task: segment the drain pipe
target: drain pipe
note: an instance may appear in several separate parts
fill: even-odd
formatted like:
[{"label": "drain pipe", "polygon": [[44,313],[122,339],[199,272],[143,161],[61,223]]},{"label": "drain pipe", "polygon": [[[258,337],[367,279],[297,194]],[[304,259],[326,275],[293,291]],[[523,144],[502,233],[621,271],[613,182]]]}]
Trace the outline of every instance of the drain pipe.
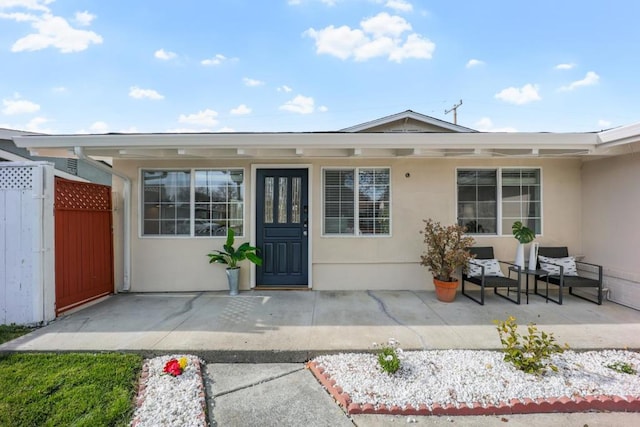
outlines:
[{"label": "drain pipe", "polygon": [[90,164],[96,168],[109,174],[119,177],[124,182],[123,195],[124,200],[123,207],[124,212],[123,225],[123,267],[124,279],[122,291],[127,293],[130,289],[131,257],[131,205],[130,201],[131,187],[131,181],[129,177],[108,167],[101,163],[85,155],[83,151],[82,147],[76,146],[74,150],[75,155],[79,158]]}]

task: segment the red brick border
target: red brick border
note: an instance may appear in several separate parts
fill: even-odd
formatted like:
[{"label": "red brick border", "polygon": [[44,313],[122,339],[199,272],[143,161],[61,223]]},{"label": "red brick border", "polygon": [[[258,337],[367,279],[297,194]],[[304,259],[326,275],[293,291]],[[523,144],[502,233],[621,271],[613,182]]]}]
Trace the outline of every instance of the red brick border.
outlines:
[{"label": "red brick border", "polygon": [[598,411],[621,412],[640,412],[640,398],[635,396],[609,396],[563,397],[543,399],[512,399],[508,402],[501,402],[497,405],[490,405],[484,406],[478,403],[472,405],[460,404],[459,406],[434,404],[430,410],[426,404],[420,404],[418,408],[408,405],[403,408],[396,406],[387,407],[384,403],[376,407],[371,404],[360,404],[352,402],[350,396],[342,390],[330,376],[314,361],[307,362],[307,367],[344,410],[348,415],[361,414],[408,415],[447,415],[451,416],[472,415],[497,415],[543,413],[565,413]]}]

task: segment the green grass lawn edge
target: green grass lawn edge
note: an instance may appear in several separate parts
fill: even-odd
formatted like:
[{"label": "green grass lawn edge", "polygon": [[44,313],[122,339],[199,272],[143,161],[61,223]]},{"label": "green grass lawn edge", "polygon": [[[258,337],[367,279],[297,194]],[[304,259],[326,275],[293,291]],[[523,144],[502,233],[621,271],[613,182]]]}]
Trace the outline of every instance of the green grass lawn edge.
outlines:
[{"label": "green grass lawn edge", "polygon": [[142,356],[134,354],[111,353],[14,353],[0,355],[0,426],[129,426],[134,408],[133,404],[143,360]]}]

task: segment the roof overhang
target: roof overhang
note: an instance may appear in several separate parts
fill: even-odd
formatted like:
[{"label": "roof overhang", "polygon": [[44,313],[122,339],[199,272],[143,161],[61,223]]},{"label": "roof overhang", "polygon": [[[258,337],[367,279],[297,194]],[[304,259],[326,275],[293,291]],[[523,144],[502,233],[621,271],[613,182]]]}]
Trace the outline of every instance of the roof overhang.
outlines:
[{"label": "roof overhang", "polygon": [[354,133],[333,132],[329,133],[208,133],[186,134],[116,134],[94,135],[20,135],[13,138],[17,146],[27,148],[33,155],[64,157],[74,157],[74,147],[81,147],[87,155],[127,159],[258,158],[266,159],[359,157],[366,158],[411,157],[470,157],[474,158],[509,157],[579,157],[592,155],[601,141],[596,133],[431,133]]},{"label": "roof overhang", "polygon": [[640,152],[640,123],[628,125],[604,131],[598,133],[598,143],[594,154],[605,156],[611,156],[622,155],[635,152]]}]

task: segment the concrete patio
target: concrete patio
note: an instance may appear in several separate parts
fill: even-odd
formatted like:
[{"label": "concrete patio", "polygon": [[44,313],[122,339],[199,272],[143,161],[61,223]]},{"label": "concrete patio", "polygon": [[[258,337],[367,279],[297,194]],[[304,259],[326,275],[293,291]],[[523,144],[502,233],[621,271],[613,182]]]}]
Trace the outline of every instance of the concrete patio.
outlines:
[{"label": "concrete patio", "polygon": [[173,352],[186,352],[199,355],[209,363],[251,362],[256,363],[287,362],[302,362],[317,354],[344,351],[369,351],[374,342],[382,342],[393,336],[404,349],[499,349],[500,343],[493,320],[503,320],[514,315],[521,326],[534,321],[544,332],[552,332],[560,343],[567,343],[574,349],[628,348],[640,350],[640,312],[608,301],[601,306],[568,296],[562,306],[549,302],[538,296],[530,295],[528,304],[516,305],[490,294],[484,307],[460,295],[450,304],[439,302],[432,291],[378,291],[354,292],[284,291],[247,291],[233,298],[222,292],[141,294],[120,294],[111,296],[85,308],[63,316],[48,325],[20,338],[0,346],[0,351],[131,351],[149,355]]}]

